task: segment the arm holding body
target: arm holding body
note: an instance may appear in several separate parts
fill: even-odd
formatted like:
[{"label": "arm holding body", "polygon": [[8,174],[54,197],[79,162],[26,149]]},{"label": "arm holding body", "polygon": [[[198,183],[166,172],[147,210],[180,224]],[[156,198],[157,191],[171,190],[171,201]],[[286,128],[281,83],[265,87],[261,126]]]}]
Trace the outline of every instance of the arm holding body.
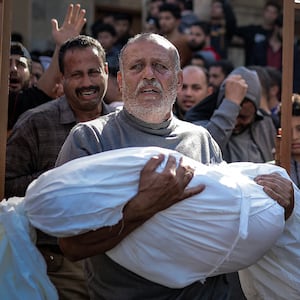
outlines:
[{"label": "arm holding body", "polygon": [[82,234],[77,236],[59,239],[59,243],[62,250],[66,256],[73,260],[76,260],[102,253],[109,250],[119,243],[126,236],[158,212],[163,210],[180,201],[199,193],[205,188],[202,184],[193,188],[186,188],[193,176],[193,170],[188,166],[183,165],[182,160],[176,168],[176,159],[170,156],[163,172],[157,174],[156,169],[163,160],[165,156],[161,155],[156,157],[151,158],[142,169],[137,193],[127,204],[124,208],[122,220],[114,226],[101,228],[97,230]]},{"label": "arm holding body", "polygon": [[273,174],[260,175],[255,178],[256,183],[263,186],[264,191],[273,199],[278,202],[278,204],[284,208],[285,212],[285,220],[287,220],[291,215],[293,211],[294,207],[294,191],[292,182],[289,180],[276,173],[271,173]]}]

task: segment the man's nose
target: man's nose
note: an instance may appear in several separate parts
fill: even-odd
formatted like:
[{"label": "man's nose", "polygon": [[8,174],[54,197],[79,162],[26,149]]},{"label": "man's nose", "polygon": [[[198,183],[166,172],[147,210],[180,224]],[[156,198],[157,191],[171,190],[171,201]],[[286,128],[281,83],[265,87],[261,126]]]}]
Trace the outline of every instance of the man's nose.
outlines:
[{"label": "man's nose", "polygon": [[82,83],[84,86],[88,86],[92,84],[91,83],[92,81],[90,76],[89,75],[89,74],[84,74],[82,77]]},{"label": "man's nose", "polygon": [[185,90],[185,95],[190,96],[191,96],[192,92],[192,88],[190,87],[186,87]]},{"label": "man's nose", "polygon": [[11,62],[10,65],[10,70],[11,72],[14,71],[16,72],[17,71],[17,67],[15,63],[13,62]]},{"label": "man's nose", "polygon": [[146,67],[145,65],[144,74],[144,78],[147,79],[153,79],[155,77],[154,74],[153,67],[151,65],[147,65]]}]

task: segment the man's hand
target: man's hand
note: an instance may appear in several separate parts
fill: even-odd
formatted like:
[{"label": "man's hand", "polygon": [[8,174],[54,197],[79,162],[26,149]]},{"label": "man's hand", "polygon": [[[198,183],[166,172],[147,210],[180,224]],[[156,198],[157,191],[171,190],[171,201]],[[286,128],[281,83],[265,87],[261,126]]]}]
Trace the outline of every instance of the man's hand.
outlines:
[{"label": "man's hand", "polygon": [[197,194],[203,191],[205,187],[203,184],[192,188],[186,188],[192,179],[193,177],[194,171],[190,166],[184,165],[182,159],[179,162],[178,168],[176,165],[176,158],[170,155],[164,169],[161,173],[156,172],[157,167],[160,165],[164,158],[163,154],[150,159],[146,164],[142,170],[137,195],[128,202],[124,210],[127,219],[147,219],[151,217],[156,213],[163,210],[180,201]]},{"label": "man's hand", "polygon": [[231,75],[226,79],[225,86],[225,98],[238,105],[240,105],[244,99],[245,98],[248,87],[247,83],[246,82],[241,76],[242,75]]},{"label": "man's hand", "polygon": [[285,209],[285,221],[289,218],[293,211],[294,205],[294,191],[293,186],[291,181],[283,177],[277,173],[272,173],[265,175],[259,175],[254,179],[257,184],[261,185],[266,193],[280,205]]},{"label": "man's hand", "polygon": [[86,18],[85,17],[86,11],[83,9],[81,9],[80,4],[75,4],[77,5],[70,4],[63,23],[61,27],[62,28],[58,28],[58,22],[55,18],[51,20],[52,26],[52,35],[56,45],[60,47],[67,39],[74,37],[80,34],[81,31],[83,27],[86,22]]},{"label": "man's hand", "polygon": [[54,99],[58,96],[58,88],[61,81],[58,62],[58,58],[59,50],[62,44],[68,39],[79,35],[83,27],[86,22],[85,15],[85,10],[80,8],[79,4],[74,5],[70,4],[63,23],[61,27],[62,28],[58,28],[58,23],[56,19],[51,19],[52,27],[52,35],[56,45],[54,53],[52,57],[51,62],[49,66],[38,81],[36,86],[50,97]]},{"label": "man's hand", "polygon": [[192,188],[186,188],[189,183],[192,179],[194,170],[191,167],[184,165],[181,159],[177,168],[176,164],[176,160],[173,156],[169,156],[167,163],[164,169],[161,173],[155,171],[164,159],[164,155],[159,155],[150,159],[145,165],[141,172],[138,192],[125,206],[123,210],[123,218],[117,225],[105,227],[75,236],[60,239],[59,244],[62,250],[67,257],[72,260],[77,260],[103,253],[111,249],[130,233],[141,225],[155,214],[182,200],[197,194],[204,190],[204,185],[199,185]]}]

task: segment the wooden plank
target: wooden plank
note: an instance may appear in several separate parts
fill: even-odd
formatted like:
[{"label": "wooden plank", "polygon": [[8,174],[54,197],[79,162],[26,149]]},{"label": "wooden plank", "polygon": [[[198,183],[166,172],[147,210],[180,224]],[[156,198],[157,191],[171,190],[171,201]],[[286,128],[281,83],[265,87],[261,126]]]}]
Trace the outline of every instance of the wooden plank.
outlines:
[{"label": "wooden plank", "polygon": [[0,103],[1,107],[0,112],[0,201],[2,200],[4,195],[5,173],[6,144],[7,134],[7,120],[8,98],[8,92],[9,64],[10,39],[11,31],[11,0],[0,0],[0,92]]},{"label": "wooden plank", "polygon": [[293,70],[294,50],[293,46],[294,42],[295,12],[296,4],[293,0],[287,0],[283,2],[283,33],[282,72],[282,95],[281,97],[282,101],[281,112],[282,110],[281,119],[282,135],[281,139],[280,152],[280,165],[287,170],[288,174],[290,171],[291,149],[291,127],[290,123],[292,112],[291,99],[293,91]]}]

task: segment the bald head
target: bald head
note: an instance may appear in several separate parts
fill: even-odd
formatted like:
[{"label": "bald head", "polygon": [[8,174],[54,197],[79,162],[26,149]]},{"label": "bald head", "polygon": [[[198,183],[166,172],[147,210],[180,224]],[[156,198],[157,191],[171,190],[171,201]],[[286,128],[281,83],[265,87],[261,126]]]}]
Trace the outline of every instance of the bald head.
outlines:
[{"label": "bald head", "polygon": [[177,49],[172,43],[162,36],[158,34],[152,33],[142,33],[136,35],[132,38],[130,38],[126,44],[122,49],[120,53],[119,59],[121,60],[119,62],[120,66],[120,70],[122,73],[122,69],[124,60],[124,56],[126,53],[128,48],[129,48],[133,45],[140,43],[148,42],[152,42],[156,44],[161,46],[172,53],[173,57],[174,65],[176,71],[180,71],[180,57]]},{"label": "bald head", "polygon": [[180,110],[184,113],[192,107],[194,106],[205,98],[212,93],[212,89],[208,83],[208,75],[207,70],[201,67],[193,65],[189,65],[191,66],[186,66],[183,70],[183,85],[182,90],[178,93],[177,98],[177,103]]}]

